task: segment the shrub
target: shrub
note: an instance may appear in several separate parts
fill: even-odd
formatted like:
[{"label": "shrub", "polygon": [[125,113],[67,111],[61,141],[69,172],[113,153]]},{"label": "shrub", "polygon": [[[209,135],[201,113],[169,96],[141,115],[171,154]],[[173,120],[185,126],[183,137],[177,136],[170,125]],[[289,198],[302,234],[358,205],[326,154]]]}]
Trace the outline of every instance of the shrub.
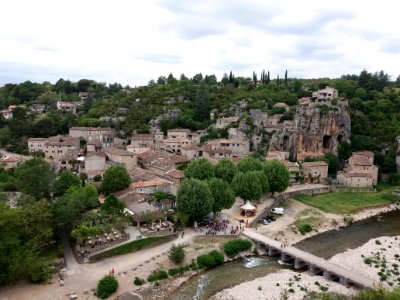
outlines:
[{"label": "shrub", "polygon": [[303,235],[307,233],[312,231],[312,226],[309,224],[303,224],[298,227],[298,228],[301,234]]},{"label": "shrub", "polygon": [[376,240],[375,243],[377,245],[381,245],[381,242],[378,240]]},{"label": "shrub", "polygon": [[46,265],[42,266],[40,266],[30,274],[29,275],[29,281],[33,283],[41,283],[47,281],[52,275],[52,271],[50,267]]},{"label": "shrub", "polygon": [[242,239],[233,239],[224,244],[224,249],[225,253],[229,256],[234,256],[238,254],[240,252],[245,251],[250,249],[252,245],[250,241]]},{"label": "shrub", "polygon": [[224,255],[220,252],[216,250],[214,250],[206,254],[200,255],[197,258],[197,264],[199,268],[211,268],[221,264],[224,262]]},{"label": "shrub", "polygon": [[148,276],[147,280],[148,282],[152,282],[165,279],[168,278],[168,273],[166,271],[162,270],[159,270],[152,273],[152,274]]},{"label": "shrub", "polygon": [[178,264],[182,263],[185,257],[185,251],[182,245],[178,245],[176,246],[173,244],[170,250],[169,259],[172,261],[176,264]]},{"label": "shrub", "polygon": [[134,282],[135,285],[140,286],[144,284],[145,282],[145,280],[143,279],[138,278],[140,277],[135,277]]},{"label": "shrub", "polygon": [[96,296],[102,299],[105,299],[117,290],[119,286],[118,281],[112,276],[106,275],[99,281],[97,287],[96,292]]},{"label": "shrub", "polygon": [[101,181],[102,177],[102,176],[98,174],[93,177],[93,181],[97,182]]}]

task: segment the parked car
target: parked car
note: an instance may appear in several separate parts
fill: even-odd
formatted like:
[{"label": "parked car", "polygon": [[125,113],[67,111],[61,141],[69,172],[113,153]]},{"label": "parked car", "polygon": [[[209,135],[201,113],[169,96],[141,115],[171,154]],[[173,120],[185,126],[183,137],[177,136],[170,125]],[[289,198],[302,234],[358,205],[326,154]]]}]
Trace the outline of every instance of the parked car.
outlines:
[{"label": "parked car", "polygon": [[268,218],[272,221],[276,221],[276,218],[275,217],[271,215],[272,216],[267,216],[267,218]]},{"label": "parked car", "polygon": [[199,222],[198,221],[198,226],[201,227],[203,227],[208,225],[212,222],[211,221],[210,219],[205,219],[203,220]]},{"label": "parked car", "polygon": [[273,213],[283,215],[284,213],[284,208],[278,207],[274,208],[270,211]]},{"label": "parked car", "polygon": [[264,225],[267,225],[269,222],[265,219],[261,219],[258,221]]},{"label": "parked car", "polygon": [[266,220],[269,224],[271,221],[271,219],[267,217],[264,217],[261,219]]}]

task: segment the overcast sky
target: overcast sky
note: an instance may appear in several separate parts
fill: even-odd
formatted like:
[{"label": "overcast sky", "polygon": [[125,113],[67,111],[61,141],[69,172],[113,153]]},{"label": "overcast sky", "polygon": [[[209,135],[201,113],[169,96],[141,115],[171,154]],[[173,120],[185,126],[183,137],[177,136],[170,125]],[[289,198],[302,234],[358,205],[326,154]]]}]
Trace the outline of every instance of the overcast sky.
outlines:
[{"label": "overcast sky", "polygon": [[370,71],[384,70],[395,78],[400,74],[400,19],[396,1],[342,0],[329,1],[321,0],[282,0],[278,1],[256,0],[175,0],[106,0],[13,0],[2,2],[0,24],[0,85],[10,82],[16,83],[28,80],[39,82],[48,81],[54,83],[60,78],[76,81],[82,78],[92,79],[109,83],[118,82],[132,86],[147,84],[149,80],[173,73],[177,78],[182,73],[191,78],[195,73],[215,74],[219,80],[225,72],[233,71],[236,76],[251,76],[254,69],[258,74],[264,69],[270,71],[272,77],[283,76],[286,68],[290,77],[312,78],[323,77],[337,77],[343,74],[357,74],[364,68]]}]

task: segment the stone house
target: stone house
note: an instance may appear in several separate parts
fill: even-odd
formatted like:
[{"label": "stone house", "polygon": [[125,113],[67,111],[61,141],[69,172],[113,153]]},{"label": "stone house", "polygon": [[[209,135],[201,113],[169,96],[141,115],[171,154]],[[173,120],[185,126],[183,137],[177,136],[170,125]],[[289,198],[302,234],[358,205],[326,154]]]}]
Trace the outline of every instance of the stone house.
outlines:
[{"label": "stone house", "polygon": [[282,162],[287,168],[290,173],[295,173],[300,171],[300,168],[298,163],[296,162],[291,162],[287,160],[283,160]]},{"label": "stone house", "polygon": [[134,153],[121,149],[112,147],[110,148],[106,148],[104,151],[107,156],[108,160],[117,163],[124,165],[124,166],[128,171],[132,169],[133,169],[133,167],[137,165],[137,157]]},{"label": "stone house", "polygon": [[57,109],[66,112],[73,112],[71,113],[76,114],[76,105],[72,103],[68,102],[57,101]]},{"label": "stone house", "polygon": [[43,104],[33,104],[31,107],[31,111],[36,113],[40,115],[44,113],[46,110],[46,106]]},{"label": "stone house", "polygon": [[163,141],[163,144],[165,145],[161,146],[161,149],[164,149],[165,151],[181,154],[181,147],[187,145],[191,144],[191,140],[187,138],[168,138]]},{"label": "stone house", "polygon": [[378,168],[373,164],[374,160],[374,153],[370,151],[361,151],[359,152],[354,152],[348,161],[346,166],[343,170],[343,172],[338,172],[337,177],[338,183],[344,186],[357,187],[369,187],[376,186],[378,178]]},{"label": "stone house", "polygon": [[324,182],[327,177],[328,177],[328,165],[326,162],[322,161],[316,161],[312,162],[303,162],[302,165],[302,171],[305,177],[305,181],[308,182],[306,181],[313,183],[320,182]]},{"label": "stone house", "polygon": [[190,130],[188,129],[171,129],[167,131],[167,139],[189,139]]},{"label": "stone house", "polygon": [[22,157],[19,155],[6,155],[8,156],[1,157],[0,160],[0,166],[4,165],[3,166],[7,169],[10,169],[15,167],[20,163],[22,162]]},{"label": "stone house", "polygon": [[237,156],[241,157],[246,156],[248,155],[250,146],[248,141],[243,140],[239,139],[214,139],[216,140],[211,140],[206,143],[210,146],[210,151],[223,150],[227,150],[231,151],[232,155],[233,156]]},{"label": "stone house", "polygon": [[275,159],[280,160],[287,160],[289,157],[289,152],[287,151],[268,151],[266,158],[266,160],[271,160]]},{"label": "stone house", "polygon": [[87,100],[89,97],[89,93],[87,92],[79,92],[78,97],[79,97],[81,101]]},{"label": "stone house", "polygon": [[61,135],[47,138],[32,138],[28,139],[28,146],[29,152],[35,152],[39,151],[44,152],[45,158],[54,159],[58,159],[63,156],[69,151],[75,150],[80,151],[80,145],[79,138],[60,136]]},{"label": "stone house", "polygon": [[319,90],[312,93],[312,97],[316,97],[318,101],[319,100],[331,100],[338,97],[338,92],[335,88],[327,86],[323,89]]},{"label": "stone house", "polygon": [[171,189],[170,187],[173,183],[160,178],[152,180],[148,181],[139,181],[131,183],[131,187],[138,193],[152,194],[156,191],[162,191],[171,193]]},{"label": "stone house", "polygon": [[92,142],[97,143],[99,142],[102,146],[104,148],[112,147],[114,142],[111,128],[89,127],[71,127],[69,130],[69,136],[79,138],[81,138],[85,139],[87,143],[91,143]]},{"label": "stone house", "polygon": [[106,168],[106,154],[103,152],[93,152],[88,154],[85,158],[84,162],[85,166],[85,172],[87,175],[89,180],[92,180],[94,176],[99,175],[103,176],[105,172]]},{"label": "stone house", "polygon": [[155,140],[155,135],[153,134],[136,134],[131,137],[131,142],[127,147],[127,151],[129,151],[135,153],[142,153],[155,148],[156,141]]},{"label": "stone house", "polygon": [[239,117],[228,117],[226,118],[219,118],[216,120],[215,127],[217,129],[222,129],[226,127],[231,124],[236,123],[239,121]]}]

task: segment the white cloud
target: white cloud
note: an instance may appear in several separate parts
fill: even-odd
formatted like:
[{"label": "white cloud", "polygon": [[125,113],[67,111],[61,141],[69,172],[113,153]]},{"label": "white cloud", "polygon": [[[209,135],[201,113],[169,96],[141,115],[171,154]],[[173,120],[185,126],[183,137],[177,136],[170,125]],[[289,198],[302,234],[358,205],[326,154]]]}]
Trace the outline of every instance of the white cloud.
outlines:
[{"label": "white cloud", "polygon": [[400,64],[398,57],[400,42],[397,32],[400,22],[390,0],[372,1],[329,1],[307,0],[265,1],[261,0],[181,1],[164,0],[142,1],[120,0],[53,1],[49,0],[13,0],[2,3],[2,17],[0,23],[0,85],[9,82],[56,80],[63,78],[74,80],[84,78],[133,85],[145,84],[150,80],[171,73],[178,77],[182,72],[191,77],[197,73],[209,74],[214,73],[220,78],[224,72],[232,71],[238,76],[251,76],[253,70],[259,73],[263,69],[270,70],[274,77],[288,69],[289,76],[306,77],[333,77],[349,73],[359,73],[364,67],[371,71],[383,70],[396,77]]}]

